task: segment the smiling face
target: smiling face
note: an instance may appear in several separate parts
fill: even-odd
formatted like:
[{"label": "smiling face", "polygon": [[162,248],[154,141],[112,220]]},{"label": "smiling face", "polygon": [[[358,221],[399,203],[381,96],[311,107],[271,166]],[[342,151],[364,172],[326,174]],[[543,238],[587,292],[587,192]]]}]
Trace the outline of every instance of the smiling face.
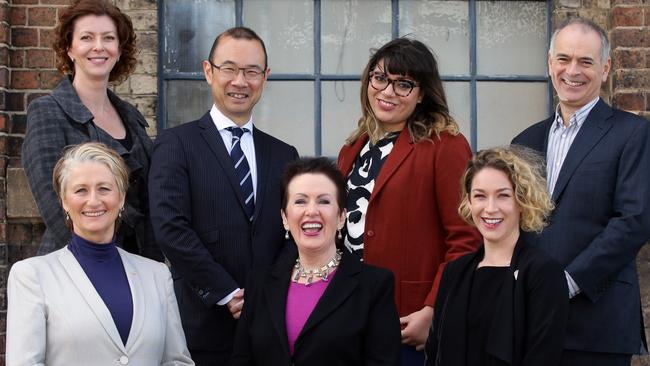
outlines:
[{"label": "smiling face", "polygon": [[562,29],[556,36],[554,46],[548,59],[549,71],[553,85],[558,95],[563,114],[568,117],[599,95],[601,84],[606,82],[612,59],[601,60],[601,41],[597,32],[581,24],[572,24]]},{"label": "smiling face", "polygon": [[343,227],[345,219],[345,212],[337,205],[337,192],[335,184],[324,174],[305,173],[295,177],[290,181],[287,191],[287,204],[282,213],[284,227],[290,231],[300,252],[322,253],[335,250],[335,238],[337,230]]},{"label": "smiling face", "polygon": [[471,189],[469,193],[469,204],[471,211],[472,220],[482,235],[486,245],[495,245],[514,244],[518,238],[521,208],[516,201],[512,184],[505,172],[492,168],[484,168],[475,174],[471,184]]},{"label": "smiling face", "polygon": [[209,61],[203,61],[203,67],[206,80],[210,86],[216,107],[226,116],[241,127],[250,119],[253,108],[261,97],[263,89],[270,71],[265,68],[265,55],[261,43],[256,40],[238,39],[228,36],[223,36],[214,52],[212,61],[214,65],[221,66],[225,64],[240,68],[255,67],[267,72],[257,80],[246,80],[242,72],[237,73],[233,78],[229,78],[216,68],[211,65]]},{"label": "smiling face", "polygon": [[69,215],[73,225],[73,232],[83,238],[96,243],[107,243],[112,240],[119,211],[124,206],[124,197],[118,190],[116,179],[106,165],[96,162],[89,161],[76,164],[69,169],[63,189],[62,204],[63,208]]},{"label": "smiling face", "polygon": [[[388,85],[384,90],[380,91],[376,90],[369,82],[367,89],[367,94],[368,100],[373,112],[383,131],[388,132],[400,131],[405,127],[407,120],[413,113],[418,103],[422,100],[421,91],[419,87],[415,87],[408,96],[404,97],[396,95],[393,88],[393,84]],[[416,81],[404,75],[389,74],[385,72],[383,60],[380,60],[376,67],[370,72],[384,74],[391,80],[408,80],[414,82]]]},{"label": "smiling face", "polygon": [[74,62],[74,78],[95,79],[108,81],[110,73],[120,56],[119,41],[116,26],[113,20],[107,15],[98,16],[92,15],[87,15],[79,18],[75,21],[71,44],[68,50],[68,55]]}]

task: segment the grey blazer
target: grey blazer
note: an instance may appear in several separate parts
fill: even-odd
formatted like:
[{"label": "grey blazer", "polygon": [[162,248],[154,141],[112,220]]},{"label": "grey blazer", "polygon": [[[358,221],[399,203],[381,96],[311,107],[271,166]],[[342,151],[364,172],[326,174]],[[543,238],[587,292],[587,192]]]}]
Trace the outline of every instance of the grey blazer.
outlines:
[{"label": "grey blazer", "polygon": [[92,114],[82,103],[73,87],[69,76],[64,76],[52,94],[35,99],[29,106],[27,112],[27,129],[22,148],[22,163],[28,179],[29,185],[45,224],[46,228],[38,254],[45,254],[65,246],[70,239],[70,233],[64,222],[64,214],[59,201],[53,189],[52,178],[53,168],[67,146],[93,141],[104,143],[119,153],[126,162],[130,170],[129,185],[121,227],[117,232],[119,244],[128,250],[156,260],[163,260],[162,254],[155,243],[149,218],[147,180],[152,146],[152,142],[146,133],[147,122],[137,109],[108,90],[109,99],[118,112],[133,141],[131,150],[127,151],[117,140],[95,125]]}]

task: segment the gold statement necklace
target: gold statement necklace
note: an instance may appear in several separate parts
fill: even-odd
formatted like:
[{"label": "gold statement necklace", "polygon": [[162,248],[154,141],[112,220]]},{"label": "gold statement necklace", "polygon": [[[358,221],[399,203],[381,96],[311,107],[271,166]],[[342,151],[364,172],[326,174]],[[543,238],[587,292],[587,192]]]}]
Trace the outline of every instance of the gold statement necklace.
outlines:
[{"label": "gold statement necklace", "polygon": [[306,286],[310,286],[313,282],[315,277],[321,279],[326,282],[329,280],[329,276],[333,270],[339,265],[341,259],[342,253],[340,249],[337,249],[335,256],[328,263],[321,267],[316,269],[308,270],[301,264],[299,256],[296,260],[295,267],[296,272],[293,278],[293,282],[298,282],[302,278],[306,278]]}]

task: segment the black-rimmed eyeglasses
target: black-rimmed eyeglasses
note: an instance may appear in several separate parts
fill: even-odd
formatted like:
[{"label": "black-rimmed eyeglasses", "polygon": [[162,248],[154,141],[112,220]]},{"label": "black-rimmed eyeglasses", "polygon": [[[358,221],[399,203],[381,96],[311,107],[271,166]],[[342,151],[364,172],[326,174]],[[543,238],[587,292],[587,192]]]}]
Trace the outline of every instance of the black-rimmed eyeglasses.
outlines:
[{"label": "black-rimmed eyeglasses", "polygon": [[382,91],[386,89],[391,83],[393,88],[394,93],[398,96],[405,97],[409,96],[413,89],[419,86],[418,84],[410,80],[404,79],[391,79],[384,73],[374,71],[369,74],[370,78],[370,84],[372,88],[378,91]]},{"label": "black-rimmed eyeglasses", "polygon": [[265,74],[265,70],[263,70],[259,67],[255,66],[249,67],[239,67],[231,63],[227,63],[220,65],[215,65],[212,61],[208,60],[211,66],[219,70],[222,76],[227,79],[235,79],[241,70],[245,79],[248,81],[258,81],[263,78]]}]

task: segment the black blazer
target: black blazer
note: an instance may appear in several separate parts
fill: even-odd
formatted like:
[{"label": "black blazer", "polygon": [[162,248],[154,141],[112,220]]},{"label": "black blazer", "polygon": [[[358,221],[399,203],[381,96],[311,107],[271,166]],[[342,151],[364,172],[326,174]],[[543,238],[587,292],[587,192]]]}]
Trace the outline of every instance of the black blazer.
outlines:
[{"label": "black blazer", "polygon": [[285,320],[287,293],[295,257],[286,259],[267,270],[256,271],[249,280],[246,288],[244,307],[236,335],[232,366],[257,365],[303,365],[307,366],[384,365],[400,365],[400,328],[399,319],[394,301],[394,277],[390,271],[362,263],[345,250],[340,266],[296,340],[293,357],[290,356]]},{"label": "black blazer", "polygon": [[70,241],[70,231],[65,225],[63,209],[53,188],[52,175],[55,164],[62,155],[65,147],[91,141],[103,143],[119,153],[129,167],[129,187],[126,197],[122,223],[117,233],[118,243],[131,251],[162,262],[163,256],[155,242],[149,216],[147,190],[147,177],[149,170],[152,142],[146,132],[147,122],[135,107],[119,98],[111,91],[107,89],[108,97],[120,116],[132,140],[132,147],[129,152],[114,138],[95,125],[92,114],[81,101],[72,85],[70,76],[64,76],[51,94],[36,99],[30,103],[27,112],[27,129],[22,148],[22,163],[33,195],[46,227],[38,254],[45,254],[64,247]]},{"label": "black blazer", "polygon": [[509,269],[510,275],[503,284],[501,297],[493,321],[485,350],[469,350],[465,348],[467,312],[473,275],[484,254],[484,248],[448,263],[444,270],[436,302],[433,322],[425,348],[427,359],[426,365],[447,366],[465,365],[467,352],[487,352],[491,361],[490,365],[549,366],[558,365],[560,360],[569,306],[567,285],[563,271],[557,263],[542,252],[528,245],[520,238],[515,248]]},{"label": "black blazer", "polygon": [[234,167],[223,141],[209,114],[207,112],[201,119],[162,131],[155,141],[149,183],[152,220],[157,241],[170,262],[183,325],[189,349],[230,354],[236,323],[226,306],[220,306],[216,303],[239,287],[243,289],[249,269],[272,264],[285,244],[280,212],[280,178],[286,163],[297,158],[298,154],[295,148],[255,128],[253,133],[257,168],[257,190],[254,219],[251,223],[245,213],[244,201]]},{"label": "black blazer", "polygon": [[[583,291],[570,301],[571,311],[564,348],[575,350],[629,354],[638,353],[645,339],[635,258],[639,250],[650,236],[650,123],[639,116],[612,108],[600,99],[588,116],[572,144],[561,169],[552,197],[556,206],[549,223],[540,236],[532,236],[533,243],[556,259],[570,274]],[[514,139],[513,143],[528,146],[546,156],[548,135],[554,118],[550,118],[528,128]]]}]

